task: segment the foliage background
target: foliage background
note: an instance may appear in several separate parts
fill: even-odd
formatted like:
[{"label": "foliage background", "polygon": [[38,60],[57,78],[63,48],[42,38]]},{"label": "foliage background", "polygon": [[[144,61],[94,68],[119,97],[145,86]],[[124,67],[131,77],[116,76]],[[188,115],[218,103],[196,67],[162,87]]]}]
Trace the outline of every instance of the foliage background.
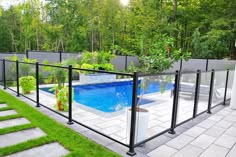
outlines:
[{"label": "foliage background", "polygon": [[178,50],[180,49],[182,53],[188,52],[192,52],[192,56],[198,58],[220,58],[236,56],[235,40],[236,38],[236,1],[232,0],[131,0],[129,6],[122,6],[119,0],[51,0],[44,4],[39,0],[25,0],[24,3],[18,4],[7,9],[0,7],[0,52],[6,52],[10,51],[19,52],[23,52],[28,49],[33,50],[56,51],[60,50],[69,52],[88,51],[106,51],[111,50],[123,54],[148,55],[153,44],[160,41],[164,33],[170,37],[175,39],[174,48]]}]

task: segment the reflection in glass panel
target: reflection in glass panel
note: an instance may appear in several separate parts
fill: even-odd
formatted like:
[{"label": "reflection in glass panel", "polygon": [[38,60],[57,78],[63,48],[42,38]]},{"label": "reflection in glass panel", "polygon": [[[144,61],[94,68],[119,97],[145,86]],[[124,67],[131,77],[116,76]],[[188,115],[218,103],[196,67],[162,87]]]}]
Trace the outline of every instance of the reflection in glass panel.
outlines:
[{"label": "reflection in glass panel", "polygon": [[136,126],[136,132],[135,143],[137,143],[148,138],[153,136],[171,127],[171,118],[173,102],[173,98],[172,94],[174,86],[174,75],[164,75],[158,76],[160,75],[156,76],[152,76],[144,77],[139,78],[139,87],[138,98],[139,96],[138,103],[138,107],[141,110],[137,110],[136,115],[137,113]]},{"label": "reflection in glass panel", "polygon": [[201,80],[199,92],[199,97],[198,108],[197,112],[198,114],[202,112],[207,110],[209,97],[210,84],[211,78],[211,72],[202,72],[201,75]]},{"label": "reflection in glass panel", "polygon": [[192,118],[193,114],[195,92],[196,84],[196,73],[191,73],[193,74],[182,74],[181,77],[180,81],[179,98],[178,109],[177,120],[177,124],[178,124],[188,119]]},{"label": "reflection in glass panel", "polygon": [[230,70],[229,72],[228,83],[227,92],[226,99],[230,99],[231,97],[231,92],[233,84],[234,74],[235,71],[234,70]]},{"label": "reflection in glass panel", "polygon": [[215,74],[214,85],[213,92],[212,103],[212,107],[217,105],[218,104],[223,102],[224,100],[225,87],[226,77],[226,71],[216,71]]}]

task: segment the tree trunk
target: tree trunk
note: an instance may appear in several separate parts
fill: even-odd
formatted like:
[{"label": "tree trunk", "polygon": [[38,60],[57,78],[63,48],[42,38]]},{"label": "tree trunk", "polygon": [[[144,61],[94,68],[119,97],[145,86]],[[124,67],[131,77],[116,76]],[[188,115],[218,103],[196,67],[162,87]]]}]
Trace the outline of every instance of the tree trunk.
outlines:
[{"label": "tree trunk", "polygon": [[177,11],[177,0],[173,0],[173,23],[176,19]]},{"label": "tree trunk", "polygon": [[40,50],[39,45],[39,40],[38,29],[36,29],[36,35],[37,47],[37,51],[39,51]]}]

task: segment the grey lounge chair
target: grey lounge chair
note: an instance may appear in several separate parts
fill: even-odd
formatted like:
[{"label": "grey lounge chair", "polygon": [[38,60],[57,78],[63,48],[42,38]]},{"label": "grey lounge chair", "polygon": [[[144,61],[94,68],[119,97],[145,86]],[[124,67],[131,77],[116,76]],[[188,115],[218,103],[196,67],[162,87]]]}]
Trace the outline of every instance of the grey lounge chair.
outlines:
[{"label": "grey lounge chair", "polygon": [[[191,97],[191,99],[193,99],[195,95],[195,91],[196,85],[195,83],[182,82],[181,81],[180,86],[179,92],[183,94],[190,95]],[[210,86],[208,85],[200,85],[199,95],[207,95],[205,96],[209,95]],[[216,99],[217,99],[217,98],[222,96],[222,92],[223,90],[224,89],[215,87],[214,89],[213,87],[213,98]],[[173,96],[174,90],[173,88],[171,92],[171,97]]]}]

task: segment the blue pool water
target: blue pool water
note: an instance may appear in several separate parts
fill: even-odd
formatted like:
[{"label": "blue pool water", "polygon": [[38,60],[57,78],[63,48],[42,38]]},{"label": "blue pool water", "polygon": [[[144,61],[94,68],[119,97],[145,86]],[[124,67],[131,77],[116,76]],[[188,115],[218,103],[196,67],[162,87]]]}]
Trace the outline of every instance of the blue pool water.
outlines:
[{"label": "blue pool water", "polygon": [[[122,110],[124,107],[131,106],[132,102],[132,81],[126,81],[124,82],[118,82],[106,83],[87,85],[78,85],[73,87],[74,89],[74,100],[79,103],[92,108],[99,110],[103,112],[114,112],[120,110]],[[153,82],[148,85],[147,88],[144,93],[146,94],[150,93],[159,92],[160,90],[160,84],[157,82]],[[165,86],[166,90],[169,90],[173,88],[173,84],[168,84]],[[143,99],[142,101],[141,99],[141,105],[147,104],[148,103],[152,101]],[[49,91],[49,88],[43,88],[42,90],[52,93],[54,92]],[[142,93],[142,89],[140,87],[138,93],[138,94]]]}]

